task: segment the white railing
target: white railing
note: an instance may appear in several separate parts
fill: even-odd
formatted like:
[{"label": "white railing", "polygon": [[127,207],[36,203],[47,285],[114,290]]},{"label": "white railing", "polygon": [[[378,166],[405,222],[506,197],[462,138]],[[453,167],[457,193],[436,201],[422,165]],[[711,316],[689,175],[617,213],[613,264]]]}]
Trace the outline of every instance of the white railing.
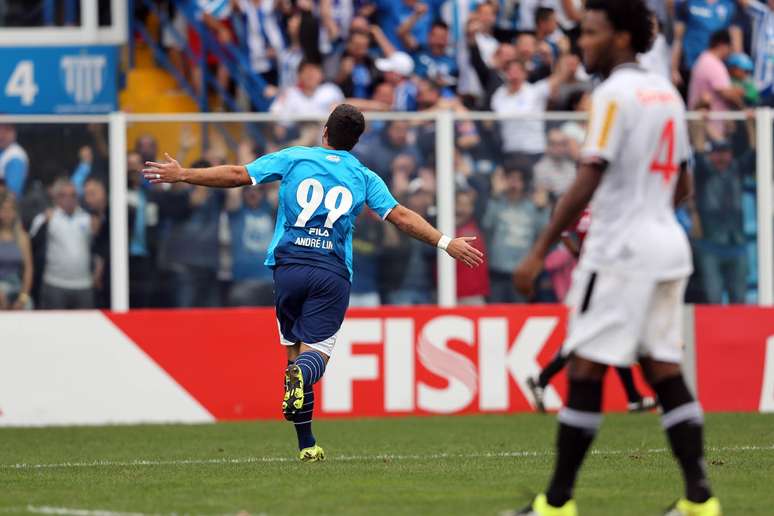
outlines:
[{"label": "white railing", "polygon": [[[196,113],[174,114],[134,114],[114,113],[110,115],[84,115],[62,116],[36,115],[0,115],[0,123],[29,124],[43,123],[54,124],[101,123],[109,125],[110,163],[110,195],[112,308],[116,311],[126,311],[129,307],[129,285],[127,203],[126,137],[128,124],[140,122],[189,122],[193,123],[214,122],[325,122],[325,117],[300,115],[279,118],[267,113]],[[763,306],[774,305],[774,222],[772,209],[774,190],[772,167],[774,163],[774,111],[768,108],[756,110],[757,197],[758,303]],[[464,120],[494,120],[515,119],[489,112],[454,113],[450,110],[418,113],[368,113],[367,120],[434,121],[436,129],[436,198],[439,230],[450,235],[455,233],[454,210],[455,188],[454,157],[454,122]],[[438,302],[440,306],[452,307],[456,305],[456,266],[443,252],[438,252]],[[584,120],[584,115],[576,113],[535,113],[519,116],[520,119],[538,119],[555,121]],[[740,121],[746,118],[746,113],[714,114],[709,118]],[[688,120],[701,120],[701,114],[689,113]]]}]

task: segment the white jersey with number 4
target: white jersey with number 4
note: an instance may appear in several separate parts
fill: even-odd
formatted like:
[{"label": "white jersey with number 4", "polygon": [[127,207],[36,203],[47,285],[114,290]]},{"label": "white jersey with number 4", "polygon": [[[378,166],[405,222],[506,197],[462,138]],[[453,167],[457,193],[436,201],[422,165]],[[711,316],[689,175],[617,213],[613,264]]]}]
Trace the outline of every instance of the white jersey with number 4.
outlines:
[{"label": "white jersey with number 4", "polygon": [[608,164],[591,203],[592,219],[579,267],[590,271],[632,273],[657,280],[668,280],[686,277],[692,273],[691,253],[686,235],[675,216],[673,198],[682,163],[691,158],[684,104],[677,90],[662,76],[648,72],[633,63],[618,67],[593,93],[591,117],[582,157],[583,162],[604,162]]}]

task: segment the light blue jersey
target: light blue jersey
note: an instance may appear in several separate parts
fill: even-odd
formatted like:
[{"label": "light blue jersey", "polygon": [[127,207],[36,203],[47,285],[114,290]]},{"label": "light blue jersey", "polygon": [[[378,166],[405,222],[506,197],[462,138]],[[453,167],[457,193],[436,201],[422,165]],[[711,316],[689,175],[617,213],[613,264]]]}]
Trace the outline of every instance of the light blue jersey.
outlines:
[{"label": "light blue jersey", "polygon": [[262,157],[245,166],[254,184],[280,180],[279,201],[274,237],[268,250],[265,266],[273,267],[286,264],[303,264],[319,266],[352,280],[352,238],[355,220],[365,204],[383,218],[398,204],[381,178],[363,165],[350,152],[313,147],[292,147]]}]

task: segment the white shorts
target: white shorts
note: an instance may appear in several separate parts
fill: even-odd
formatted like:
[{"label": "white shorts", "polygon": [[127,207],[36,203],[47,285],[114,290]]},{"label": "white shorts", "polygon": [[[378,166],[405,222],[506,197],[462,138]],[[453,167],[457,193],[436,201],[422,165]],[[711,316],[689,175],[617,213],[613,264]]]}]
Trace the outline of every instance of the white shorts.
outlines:
[{"label": "white shorts", "polygon": [[[308,343],[304,342],[303,344],[330,357],[335,346],[339,331],[337,333],[321,342],[313,343]],[[286,339],[282,334],[279,321],[278,322],[278,326],[280,338],[280,343],[282,346],[289,347],[294,346],[296,343]]]},{"label": "white shorts", "polygon": [[638,361],[640,357],[649,357],[656,360],[671,363],[681,363],[683,356],[683,300],[688,278],[663,281],[620,272],[592,272],[576,268],[573,274],[572,285],[565,302],[569,309],[568,338],[561,351],[566,355],[573,353],[580,357],[594,362],[616,366],[628,366]]}]

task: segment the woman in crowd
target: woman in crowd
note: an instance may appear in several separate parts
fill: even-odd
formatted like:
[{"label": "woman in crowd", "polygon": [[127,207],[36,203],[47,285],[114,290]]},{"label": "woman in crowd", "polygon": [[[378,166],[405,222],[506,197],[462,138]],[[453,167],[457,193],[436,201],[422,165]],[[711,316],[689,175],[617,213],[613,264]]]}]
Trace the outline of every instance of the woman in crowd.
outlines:
[{"label": "woman in crowd", "polygon": [[29,237],[22,227],[18,213],[16,201],[12,193],[0,194],[0,310],[13,310],[30,309],[32,305],[29,293],[32,286],[33,274],[33,265],[30,241]]}]

